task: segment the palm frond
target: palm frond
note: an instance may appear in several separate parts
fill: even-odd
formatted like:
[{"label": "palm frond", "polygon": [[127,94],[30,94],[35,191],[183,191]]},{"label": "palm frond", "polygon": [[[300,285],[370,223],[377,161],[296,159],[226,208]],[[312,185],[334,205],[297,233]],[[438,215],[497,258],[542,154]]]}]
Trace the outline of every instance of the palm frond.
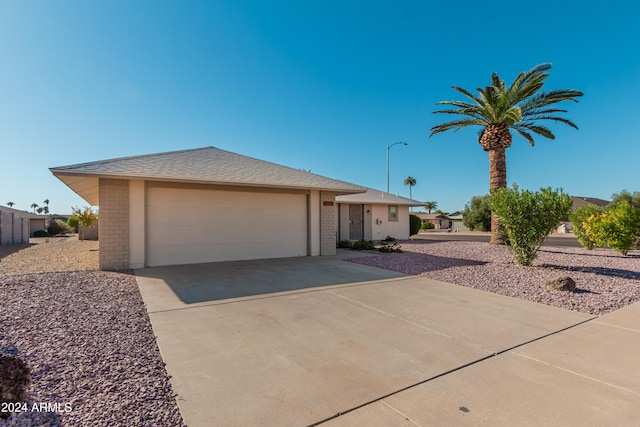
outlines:
[{"label": "palm frond", "polygon": [[535,145],[533,137],[527,132],[524,130],[518,127],[515,127],[514,125],[513,129],[522,136],[526,139],[527,139],[529,143],[532,147]]},{"label": "palm frond", "polygon": [[526,120],[531,122],[541,120],[549,120],[563,123],[568,125],[576,129],[578,129],[577,125],[576,125],[571,121],[567,119],[561,117],[555,116],[551,116],[544,115],[540,116],[531,116],[526,117]]},{"label": "palm frond", "polygon": [[435,126],[431,128],[431,132],[429,136],[430,137],[436,134],[447,131],[452,129],[456,132],[461,129],[465,127],[472,126],[485,126],[488,124],[486,122],[475,118],[470,118],[466,119],[461,119]]}]

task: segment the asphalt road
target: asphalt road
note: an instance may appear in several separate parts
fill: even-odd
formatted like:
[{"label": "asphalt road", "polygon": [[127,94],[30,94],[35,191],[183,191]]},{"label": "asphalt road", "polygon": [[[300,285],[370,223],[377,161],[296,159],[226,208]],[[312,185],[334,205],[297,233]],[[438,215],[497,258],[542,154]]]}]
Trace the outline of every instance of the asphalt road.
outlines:
[{"label": "asphalt road", "polygon": [[[450,241],[465,241],[488,242],[490,241],[490,233],[468,233],[462,232],[458,233],[454,232],[428,232],[426,233],[421,233],[412,237],[414,240],[427,240]],[[570,247],[581,247],[575,236],[571,235],[561,236],[553,235],[548,238],[543,246]]]}]

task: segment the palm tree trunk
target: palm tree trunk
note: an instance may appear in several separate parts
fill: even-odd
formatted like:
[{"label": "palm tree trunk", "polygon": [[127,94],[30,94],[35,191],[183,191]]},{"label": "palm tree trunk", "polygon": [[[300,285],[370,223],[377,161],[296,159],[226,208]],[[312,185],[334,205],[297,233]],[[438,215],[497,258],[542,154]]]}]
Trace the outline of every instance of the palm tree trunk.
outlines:
[{"label": "palm tree trunk", "polygon": [[[490,177],[490,189],[505,188],[507,187],[506,169],[506,148],[497,147],[490,150],[489,153]],[[494,213],[492,211],[491,218],[491,244],[504,244],[506,241],[506,235],[504,232],[504,228],[499,222]]]}]

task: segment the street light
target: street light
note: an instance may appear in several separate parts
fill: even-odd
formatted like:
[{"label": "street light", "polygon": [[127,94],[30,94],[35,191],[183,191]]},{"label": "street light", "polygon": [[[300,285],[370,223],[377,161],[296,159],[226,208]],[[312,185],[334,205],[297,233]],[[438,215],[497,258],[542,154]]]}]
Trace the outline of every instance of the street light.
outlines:
[{"label": "street light", "polygon": [[386,188],[387,194],[389,191],[389,150],[394,146],[400,144],[404,144],[402,145],[406,146],[409,144],[405,142],[400,141],[402,142],[397,142],[391,145],[387,146],[386,156],[387,164],[387,171],[386,175],[387,179],[387,190]]}]

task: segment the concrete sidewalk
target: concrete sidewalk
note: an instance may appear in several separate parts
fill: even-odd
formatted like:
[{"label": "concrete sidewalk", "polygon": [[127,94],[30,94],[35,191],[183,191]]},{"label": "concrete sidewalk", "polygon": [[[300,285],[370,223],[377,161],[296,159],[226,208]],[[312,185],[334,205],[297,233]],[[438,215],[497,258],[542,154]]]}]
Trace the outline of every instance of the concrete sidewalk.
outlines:
[{"label": "concrete sidewalk", "polygon": [[[640,405],[640,368],[635,357],[640,349],[639,303],[600,318],[413,276],[400,276],[368,281],[384,271],[364,266],[356,273],[351,264],[322,257],[258,262],[253,272],[232,263],[198,265],[191,280],[188,269],[147,269],[135,271],[185,422],[191,427],[215,425],[333,425],[428,426],[459,425],[556,425],[570,426],[634,425]],[[237,290],[230,289],[230,300],[220,293],[224,283],[237,283],[238,277],[258,277],[267,270],[276,291],[238,296]],[[302,283],[305,277],[321,277],[328,267],[338,282],[315,286]],[[342,270],[363,279],[344,284]],[[309,276],[286,273],[291,269],[300,272],[302,267]],[[193,292],[201,296],[189,303]]]}]

